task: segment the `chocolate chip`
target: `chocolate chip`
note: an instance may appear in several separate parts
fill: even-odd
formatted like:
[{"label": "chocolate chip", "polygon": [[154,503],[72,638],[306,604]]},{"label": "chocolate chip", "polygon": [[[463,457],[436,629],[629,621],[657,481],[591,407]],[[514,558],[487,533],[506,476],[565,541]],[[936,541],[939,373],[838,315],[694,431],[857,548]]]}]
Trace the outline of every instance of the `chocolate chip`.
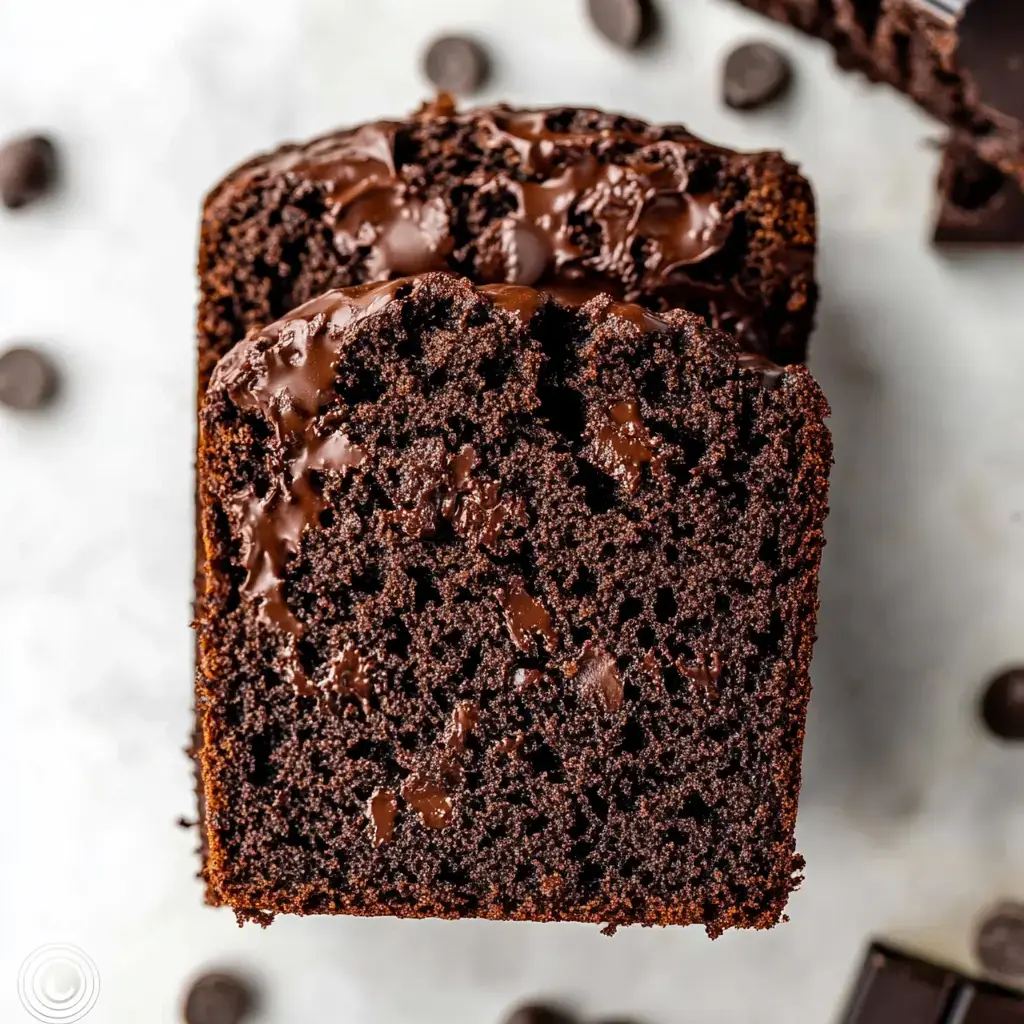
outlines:
[{"label": "chocolate chip", "polygon": [[981,712],[983,720],[991,732],[1000,738],[1012,740],[1024,740],[1024,668],[1015,668],[1002,673],[990,682],[983,695],[981,703]]},{"label": "chocolate chip", "polygon": [[588,0],[588,10],[589,16],[598,32],[614,45],[626,49],[634,49],[653,35],[656,17],[655,7],[648,0]]},{"label": "chocolate chip", "polygon": [[542,1004],[525,1004],[514,1009],[504,1020],[504,1024],[572,1024],[572,1019],[559,1009]]},{"label": "chocolate chip", "polygon": [[1024,904],[1006,903],[995,908],[982,922],[978,930],[975,945],[978,958],[986,970],[1004,976],[1024,976]]},{"label": "chocolate chip", "polygon": [[769,103],[784,93],[790,84],[792,77],[791,65],[786,55],[773,46],[765,43],[749,43],[741,46],[732,51],[726,59],[723,76],[723,95],[725,103],[733,109],[744,110],[757,108]]},{"label": "chocolate chip", "polygon": [[186,1024],[238,1024],[250,1010],[253,1002],[251,990],[244,980],[234,975],[225,973],[208,973],[197,978],[191,987],[186,998],[184,1014]]},{"label": "chocolate chip", "polygon": [[460,95],[472,94],[483,85],[489,75],[489,60],[486,52],[476,41],[460,36],[445,36],[437,39],[429,46],[424,58],[424,69],[427,77],[438,89]]},{"label": "chocolate chip", "polygon": [[25,347],[14,347],[0,354],[0,404],[19,410],[34,410],[46,404],[56,391],[57,377],[56,371],[50,360],[37,349]]},{"label": "chocolate chip", "polygon": [[19,208],[46,194],[56,179],[56,151],[51,141],[41,135],[13,139],[0,146],[0,200],[9,209]]}]

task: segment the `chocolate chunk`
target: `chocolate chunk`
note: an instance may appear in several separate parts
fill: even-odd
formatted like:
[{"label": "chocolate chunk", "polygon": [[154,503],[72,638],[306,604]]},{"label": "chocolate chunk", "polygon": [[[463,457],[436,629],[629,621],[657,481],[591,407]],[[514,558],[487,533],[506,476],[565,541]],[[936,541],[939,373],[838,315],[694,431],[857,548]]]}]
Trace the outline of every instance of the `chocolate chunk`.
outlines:
[{"label": "chocolate chunk", "polygon": [[944,1010],[956,990],[959,980],[955,974],[931,963],[912,958],[875,944],[870,950],[845,1014],[841,1019],[842,1024],[940,1024],[944,1019]]},{"label": "chocolate chunk", "polygon": [[40,135],[10,140],[0,147],[0,200],[9,209],[17,209],[44,195],[55,182],[57,165],[55,148],[50,140]]},{"label": "chocolate chunk", "polygon": [[654,35],[655,11],[649,0],[588,0],[588,11],[590,18],[598,32],[614,45],[626,49],[633,49]]},{"label": "chocolate chunk", "polygon": [[792,70],[789,58],[781,51],[768,43],[750,43],[739,46],[730,53],[725,62],[723,76],[723,97],[726,104],[733,109],[748,110],[764,106],[781,96],[788,88],[792,79]]},{"label": "chocolate chunk", "polygon": [[0,354],[0,403],[14,409],[26,411],[40,408],[55,394],[57,382],[57,373],[51,361],[37,349],[26,347],[14,347]]},{"label": "chocolate chunk", "polygon": [[444,36],[435,40],[429,47],[424,57],[424,70],[427,77],[438,89],[458,95],[466,95],[477,91],[485,82],[489,74],[489,59],[486,51],[474,40],[461,36]]},{"label": "chocolate chunk", "polygon": [[558,1009],[544,1004],[526,1004],[513,1009],[504,1020],[504,1024],[572,1024],[572,1018]]},{"label": "chocolate chunk", "polygon": [[1018,181],[982,160],[969,142],[953,139],[945,146],[938,184],[940,205],[934,236],[936,245],[1014,245],[1024,243],[1024,190]]},{"label": "chocolate chunk", "polygon": [[996,736],[1010,740],[1024,740],[1024,668],[1015,668],[1002,673],[990,682],[983,695],[981,703],[981,714],[986,725]]},{"label": "chocolate chunk", "polygon": [[1024,977],[1024,903],[1003,903],[987,915],[979,927],[975,942],[976,956],[987,971],[1003,976]]},{"label": "chocolate chunk", "polygon": [[225,973],[211,973],[200,976],[192,985],[186,999],[184,1014],[186,1024],[239,1024],[253,1006],[252,994],[248,984],[236,975]]}]

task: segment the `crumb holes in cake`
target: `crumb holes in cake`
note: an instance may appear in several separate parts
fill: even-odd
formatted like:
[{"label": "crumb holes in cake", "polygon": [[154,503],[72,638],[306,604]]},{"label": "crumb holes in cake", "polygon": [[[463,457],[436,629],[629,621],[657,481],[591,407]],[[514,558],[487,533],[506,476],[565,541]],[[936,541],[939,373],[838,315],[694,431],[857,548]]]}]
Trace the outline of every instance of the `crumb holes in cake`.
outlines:
[{"label": "crumb holes in cake", "polygon": [[451,694],[446,681],[444,684],[431,687],[430,692],[431,698],[440,710],[446,714],[451,711],[454,706]]},{"label": "crumb holes in cake", "polygon": [[605,868],[600,862],[589,860],[584,863],[579,875],[579,883],[582,888],[592,890],[598,887],[605,874]]},{"label": "crumb holes in cake", "polygon": [[637,632],[637,644],[645,650],[651,650],[657,645],[657,635],[654,629],[649,625],[642,625]]},{"label": "crumb holes in cake", "polygon": [[545,815],[538,815],[525,820],[523,827],[523,832],[527,835],[536,835],[544,831],[550,823],[550,819]]},{"label": "crumb holes in cake", "polygon": [[581,563],[577,568],[576,577],[570,588],[571,593],[577,597],[593,596],[596,592],[597,588],[597,578],[594,572],[587,566]]},{"label": "crumb holes in cake", "polygon": [[277,769],[271,762],[274,746],[273,738],[265,732],[253,736],[250,741],[247,776],[249,783],[255,787],[267,787],[276,779]]},{"label": "crumb holes in cake", "polygon": [[530,861],[525,863],[520,863],[516,868],[514,879],[515,882],[521,884],[533,881],[536,877],[537,870],[535,865]]},{"label": "crumb holes in cake", "polygon": [[568,832],[569,837],[574,840],[579,840],[590,831],[592,824],[588,816],[578,808],[574,813],[574,821]]},{"label": "crumb holes in cake", "polygon": [[593,631],[590,627],[583,625],[572,625],[570,628],[570,634],[575,645],[581,647],[589,640],[593,638]]},{"label": "crumb holes in cake", "polygon": [[714,605],[716,615],[723,616],[728,616],[731,611],[731,597],[726,594],[720,593],[716,595]]},{"label": "crumb holes in cake", "polygon": [[413,731],[403,732],[398,734],[397,740],[402,749],[411,752],[415,752],[420,749],[421,741],[419,734]]},{"label": "crumb holes in cake", "polygon": [[366,567],[362,572],[353,576],[352,587],[354,591],[371,595],[380,593],[383,588],[383,580],[379,567],[371,565]]},{"label": "crumb holes in cake", "polygon": [[480,667],[483,655],[482,650],[482,646],[478,644],[473,647],[467,656],[462,665],[460,673],[464,679],[470,680],[474,679]]},{"label": "crumb holes in cake", "polygon": [[583,489],[585,502],[589,509],[596,514],[606,513],[618,504],[617,482],[610,476],[584,460],[577,463],[577,473],[571,478],[570,483]]},{"label": "crumb holes in cake", "polygon": [[436,877],[438,881],[444,884],[460,887],[464,887],[470,884],[470,876],[466,871],[457,867],[450,862],[446,861],[439,866]]},{"label": "crumb holes in cake", "polygon": [[569,854],[569,859],[580,862],[587,860],[594,849],[596,844],[580,840],[575,843],[570,849]]},{"label": "crumb holes in cake", "polygon": [[673,664],[671,663],[662,666],[662,678],[665,689],[671,696],[677,694],[683,689],[683,679]]},{"label": "crumb holes in cake", "polygon": [[770,568],[777,570],[779,565],[780,553],[778,538],[774,533],[764,539],[759,548],[758,559]]},{"label": "crumb holes in cake", "polygon": [[656,366],[645,372],[640,385],[640,395],[651,404],[656,404],[661,397],[666,393],[667,389],[666,377],[664,367]]},{"label": "crumb holes in cake", "polygon": [[660,587],[657,591],[654,607],[655,616],[660,623],[668,623],[674,620],[678,612],[678,605],[672,589],[668,587]]},{"label": "crumb holes in cake", "polygon": [[443,602],[440,592],[432,581],[430,570],[425,567],[416,566],[407,568],[407,573],[414,582],[414,610],[421,613],[431,604],[439,605]]},{"label": "crumb holes in cake", "polygon": [[600,557],[604,560],[610,560],[614,559],[617,553],[617,548],[614,543],[608,542],[603,545],[600,552]]},{"label": "crumb holes in cake", "polygon": [[534,739],[521,748],[521,755],[523,759],[530,767],[535,775],[542,775],[552,782],[561,782],[564,778],[562,761],[549,745],[541,740]]},{"label": "crumb holes in cake", "polygon": [[391,757],[391,747],[388,742],[363,738],[350,746],[346,749],[346,757],[353,760],[389,761]]},{"label": "crumb holes in cake", "polygon": [[325,529],[329,529],[335,525],[335,512],[330,508],[324,508],[319,514],[318,519],[320,526]]},{"label": "crumb holes in cake", "polygon": [[374,402],[386,392],[386,385],[378,371],[367,367],[349,368],[339,369],[339,374],[333,382],[333,389],[348,405],[353,406],[363,403]]},{"label": "crumb holes in cake", "polygon": [[590,787],[584,790],[584,795],[592,811],[597,818],[602,821],[606,821],[608,815],[609,807],[608,801],[602,796],[596,787]]},{"label": "crumb holes in cake", "polygon": [[618,623],[620,625],[635,618],[640,615],[643,610],[643,601],[636,597],[630,596],[621,602],[618,615]]},{"label": "crumb holes in cake", "polygon": [[679,558],[679,553],[675,545],[669,544],[664,544],[663,551],[665,559],[668,564],[675,564]]},{"label": "crumb holes in cake", "polygon": [[402,619],[397,617],[392,617],[384,622],[384,631],[389,634],[385,644],[385,649],[390,653],[398,656],[403,659],[407,657],[409,652],[412,636]]},{"label": "crumb holes in cake", "polygon": [[303,912],[309,914],[317,914],[327,909],[330,905],[328,896],[323,893],[314,893],[305,897],[302,902]]},{"label": "crumb holes in cake", "polygon": [[710,822],[712,815],[712,810],[698,793],[690,793],[685,798],[679,812],[680,817],[694,820],[699,825],[704,826]]},{"label": "crumb holes in cake", "polygon": [[677,827],[671,826],[664,831],[663,836],[665,844],[680,848],[684,848],[688,846],[690,841],[690,836]]},{"label": "crumb holes in cake", "polygon": [[637,754],[644,750],[648,744],[647,733],[640,724],[631,718],[623,725],[621,733],[620,748],[625,753]]}]

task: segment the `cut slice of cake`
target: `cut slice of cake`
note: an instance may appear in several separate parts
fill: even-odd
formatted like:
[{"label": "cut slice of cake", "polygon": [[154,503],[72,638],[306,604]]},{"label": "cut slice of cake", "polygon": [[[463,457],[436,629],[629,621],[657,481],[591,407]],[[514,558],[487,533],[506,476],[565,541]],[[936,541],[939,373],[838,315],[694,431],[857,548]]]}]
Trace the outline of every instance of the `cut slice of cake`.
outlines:
[{"label": "cut slice of cake", "polygon": [[769,927],[778,921],[801,870],[794,833],[831,447],[824,399],[807,371],[738,352],[734,341],[689,312],[652,313],[603,295],[575,309],[522,285],[477,287],[451,273],[433,274],[324,294],[236,346],[216,369],[201,415],[201,499],[207,585],[199,622],[200,665],[197,677],[208,901],[257,920],[276,913],[325,913],[704,925],[713,936],[730,927]]}]

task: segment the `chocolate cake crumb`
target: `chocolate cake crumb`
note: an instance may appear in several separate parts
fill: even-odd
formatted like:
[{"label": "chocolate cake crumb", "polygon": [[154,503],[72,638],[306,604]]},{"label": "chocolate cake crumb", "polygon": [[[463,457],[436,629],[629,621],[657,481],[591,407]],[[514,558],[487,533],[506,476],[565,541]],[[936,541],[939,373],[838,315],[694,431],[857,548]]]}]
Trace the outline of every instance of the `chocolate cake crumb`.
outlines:
[{"label": "chocolate cake crumb", "polygon": [[[656,316],[603,295],[580,306],[435,273],[325,294],[239,344],[218,366],[202,411],[200,468],[207,585],[198,625],[207,899],[263,923],[276,912],[585,921],[609,925],[702,923],[713,937],[729,927],[769,927],[778,921],[800,869],[793,836],[831,449],[822,395],[805,369],[791,366],[770,390],[760,369],[743,367],[732,339],[681,310]],[[652,457],[624,476],[598,450],[610,411],[625,404]]]}]

